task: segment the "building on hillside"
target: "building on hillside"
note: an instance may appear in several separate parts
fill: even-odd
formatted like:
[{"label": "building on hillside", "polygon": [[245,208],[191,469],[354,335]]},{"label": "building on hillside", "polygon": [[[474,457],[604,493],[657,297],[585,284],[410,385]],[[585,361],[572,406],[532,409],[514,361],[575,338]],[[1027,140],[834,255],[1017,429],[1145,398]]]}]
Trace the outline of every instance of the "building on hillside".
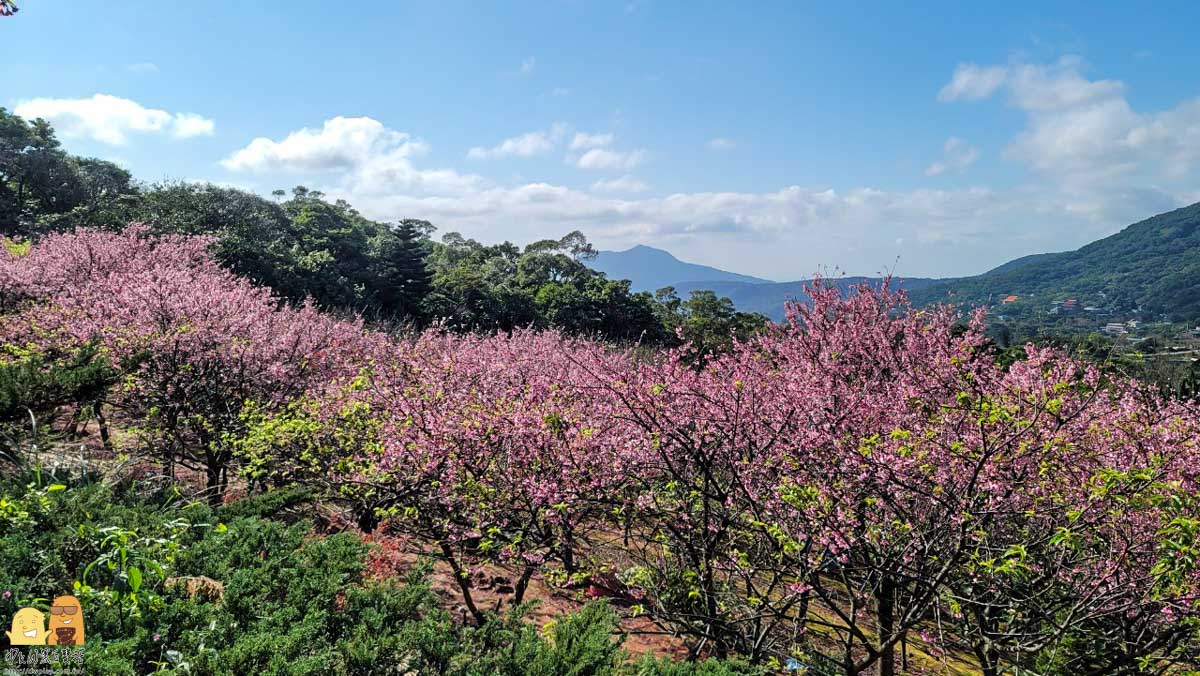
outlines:
[{"label": "building on hillside", "polygon": [[1015,295],[1008,295],[1001,300],[1001,303],[1005,305],[1017,302],[1019,301],[1019,296]]},{"label": "building on hillside", "polygon": [[1072,298],[1060,301],[1056,301],[1052,303],[1052,308],[1051,312],[1054,314],[1073,314],[1077,312],[1081,309],[1077,299]]},{"label": "building on hillside", "polygon": [[1103,327],[1103,332],[1110,335],[1124,335],[1128,333],[1128,330],[1125,325],[1119,322],[1110,322]]}]

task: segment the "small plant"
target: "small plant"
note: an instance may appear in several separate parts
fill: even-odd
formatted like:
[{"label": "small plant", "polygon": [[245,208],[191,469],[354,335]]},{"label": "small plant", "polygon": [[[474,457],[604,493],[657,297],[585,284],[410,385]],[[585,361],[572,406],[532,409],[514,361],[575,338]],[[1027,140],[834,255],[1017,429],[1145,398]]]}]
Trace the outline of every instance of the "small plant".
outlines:
[{"label": "small plant", "polygon": [[109,604],[116,606],[122,633],[126,628],[126,620],[139,612],[143,606],[157,602],[158,598],[153,581],[160,583],[166,580],[166,569],[179,547],[176,537],[193,526],[182,518],[165,522],[164,528],[169,534],[164,537],[140,536],[136,530],[115,526],[98,529],[95,534],[97,547],[102,553],[85,567],[74,589],[81,595],[106,597]]}]

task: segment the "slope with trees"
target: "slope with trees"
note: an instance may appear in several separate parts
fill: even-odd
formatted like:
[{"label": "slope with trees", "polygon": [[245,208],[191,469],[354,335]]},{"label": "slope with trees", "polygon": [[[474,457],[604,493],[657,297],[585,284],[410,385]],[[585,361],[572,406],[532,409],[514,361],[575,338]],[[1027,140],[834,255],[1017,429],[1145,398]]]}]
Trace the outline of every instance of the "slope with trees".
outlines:
[{"label": "slope with trees", "polygon": [[1166,315],[1174,321],[1190,321],[1200,318],[1200,207],[1197,203],[1132,224],[1118,233],[1070,252],[1037,255],[1018,259],[979,276],[946,281],[916,291],[913,298],[922,302],[952,302],[972,306],[993,303],[1008,295],[1034,296],[1042,310],[1049,309],[1051,301],[1076,298],[1082,303],[1122,311],[1139,309],[1150,315]]}]

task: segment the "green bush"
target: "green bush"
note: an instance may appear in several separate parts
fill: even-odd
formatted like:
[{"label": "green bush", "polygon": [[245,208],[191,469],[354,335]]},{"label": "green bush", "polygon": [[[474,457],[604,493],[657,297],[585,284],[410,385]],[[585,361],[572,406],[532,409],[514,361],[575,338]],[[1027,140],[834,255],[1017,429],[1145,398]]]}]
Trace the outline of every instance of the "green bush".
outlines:
[{"label": "green bush", "polygon": [[137,483],[114,489],[98,485],[73,485],[63,478],[30,474],[0,482],[0,590],[11,592],[0,603],[0,617],[9,617],[24,604],[45,608],[52,597],[73,592],[86,608],[87,672],[106,674],[176,673],[181,674],[324,674],[578,675],[713,676],[759,673],[731,662],[682,664],[648,658],[634,663],[621,647],[615,614],[598,601],[540,631],[523,620],[523,608],[491,619],[481,627],[462,626],[444,611],[424,578],[429,569],[419,566],[403,578],[376,582],[363,576],[369,546],[353,533],[316,537],[306,523],[287,524],[262,517],[310,500],[305,493],[282,491],[259,496],[214,511],[169,489],[145,492]]}]

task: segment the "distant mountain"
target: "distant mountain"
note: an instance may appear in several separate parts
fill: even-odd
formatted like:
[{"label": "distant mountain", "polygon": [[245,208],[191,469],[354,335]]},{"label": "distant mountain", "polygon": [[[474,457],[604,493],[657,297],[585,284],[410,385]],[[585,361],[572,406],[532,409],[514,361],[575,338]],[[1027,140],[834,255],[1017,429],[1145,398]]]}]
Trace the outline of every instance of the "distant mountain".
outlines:
[{"label": "distant mountain", "polygon": [[1141,308],[1143,312],[1156,315],[1165,314],[1177,321],[1200,320],[1200,202],[1132,224],[1116,234],[1069,252],[1033,255],[1014,260],[978,276],[946,280],[923,288],[913,294],[915,302],[949,301],[970,306],[994,303],[1007,295],[1015,295],[1025,302],[1047,305],[1056,300],[1077,298],[1079,303],[1119,311]]},{"label": "distant mountain", "polygon": [[[739,311],[758,312],[780,322],[785,316],[785,302],[792,300],[805,300],[804,286],[812,280],[802,280],[779,283],[713,282],[708,281],[675,283],[674,285],[680,298],[686,298],[693,290],[711,290],[719,296],[729,297]],[[892,282],[894,287],[914,292],[939,283],[942,280],[919,278],[894,278]],[[879,278],[855,277],[827,278],[825,282],[844,290],[866,283],[876,286],[883,281]]]},{"label": "distant mountain", "polygon": [[[588,263],[590,267],[604,273],[611,279],[629,279],[635,291],[653,291],[672,285],[680,297],[686,299],[693,290],[713,290],[718,296],[729,297],[740,311],[761,313],[777,321],[783,319],[785,303],[790,300],[802,300],[806,298],[802,288],[812,280],[777,282],[681,261],[667,251],[642,245],[623,251],[601,251],[597,257]],[[940,280],[914,278],[894,279],[896,285],[911,291],[936,283]],[[826,280],[844,289],[866,282],[879,284],[880,278],[844,277]]]},{"label": "distant mountain", "polygon": [[680,261],[667,251],[641,245],[622,251],[601,251],[597,257],[587,263],[591,268],[604,273],[611,279],[629,279],[635,291],[655,291],[662,287],[697,281],[710,282],[770,283],[770,280],[734,273],[707,266]]},{"label": "distant mountain", "polygon": [[[1020,304],[1046,309],[1055,301],[1076,298],[1079,306],[1092,306],[1116,312],[1140,311],[1145,314],[1164,315],[1176,321],[1200,321],[1200,202],[1138,222],[1111,236],[1069,252],[1035,254],[1015,259],[977,276],[950,279],[896,278],[894,284],[909,291],[915,304],[950,302],[967,306],[994,305],[1007,296],[1017,296]],[[622,252],[602,252],[591,265],[614,279],[632,279],[634,290],[653,290],[672,285],[683,299],[692,291],[706,289],[730,298],[740,311],[758,312],[777,320],[783,319],[785,301],[804,298],[802,281],[779,283],[680,261],[667,252],[642,245]],[[865,282],[880,283],[878,278],[848,277],[827,280],[844,288]]]}]

